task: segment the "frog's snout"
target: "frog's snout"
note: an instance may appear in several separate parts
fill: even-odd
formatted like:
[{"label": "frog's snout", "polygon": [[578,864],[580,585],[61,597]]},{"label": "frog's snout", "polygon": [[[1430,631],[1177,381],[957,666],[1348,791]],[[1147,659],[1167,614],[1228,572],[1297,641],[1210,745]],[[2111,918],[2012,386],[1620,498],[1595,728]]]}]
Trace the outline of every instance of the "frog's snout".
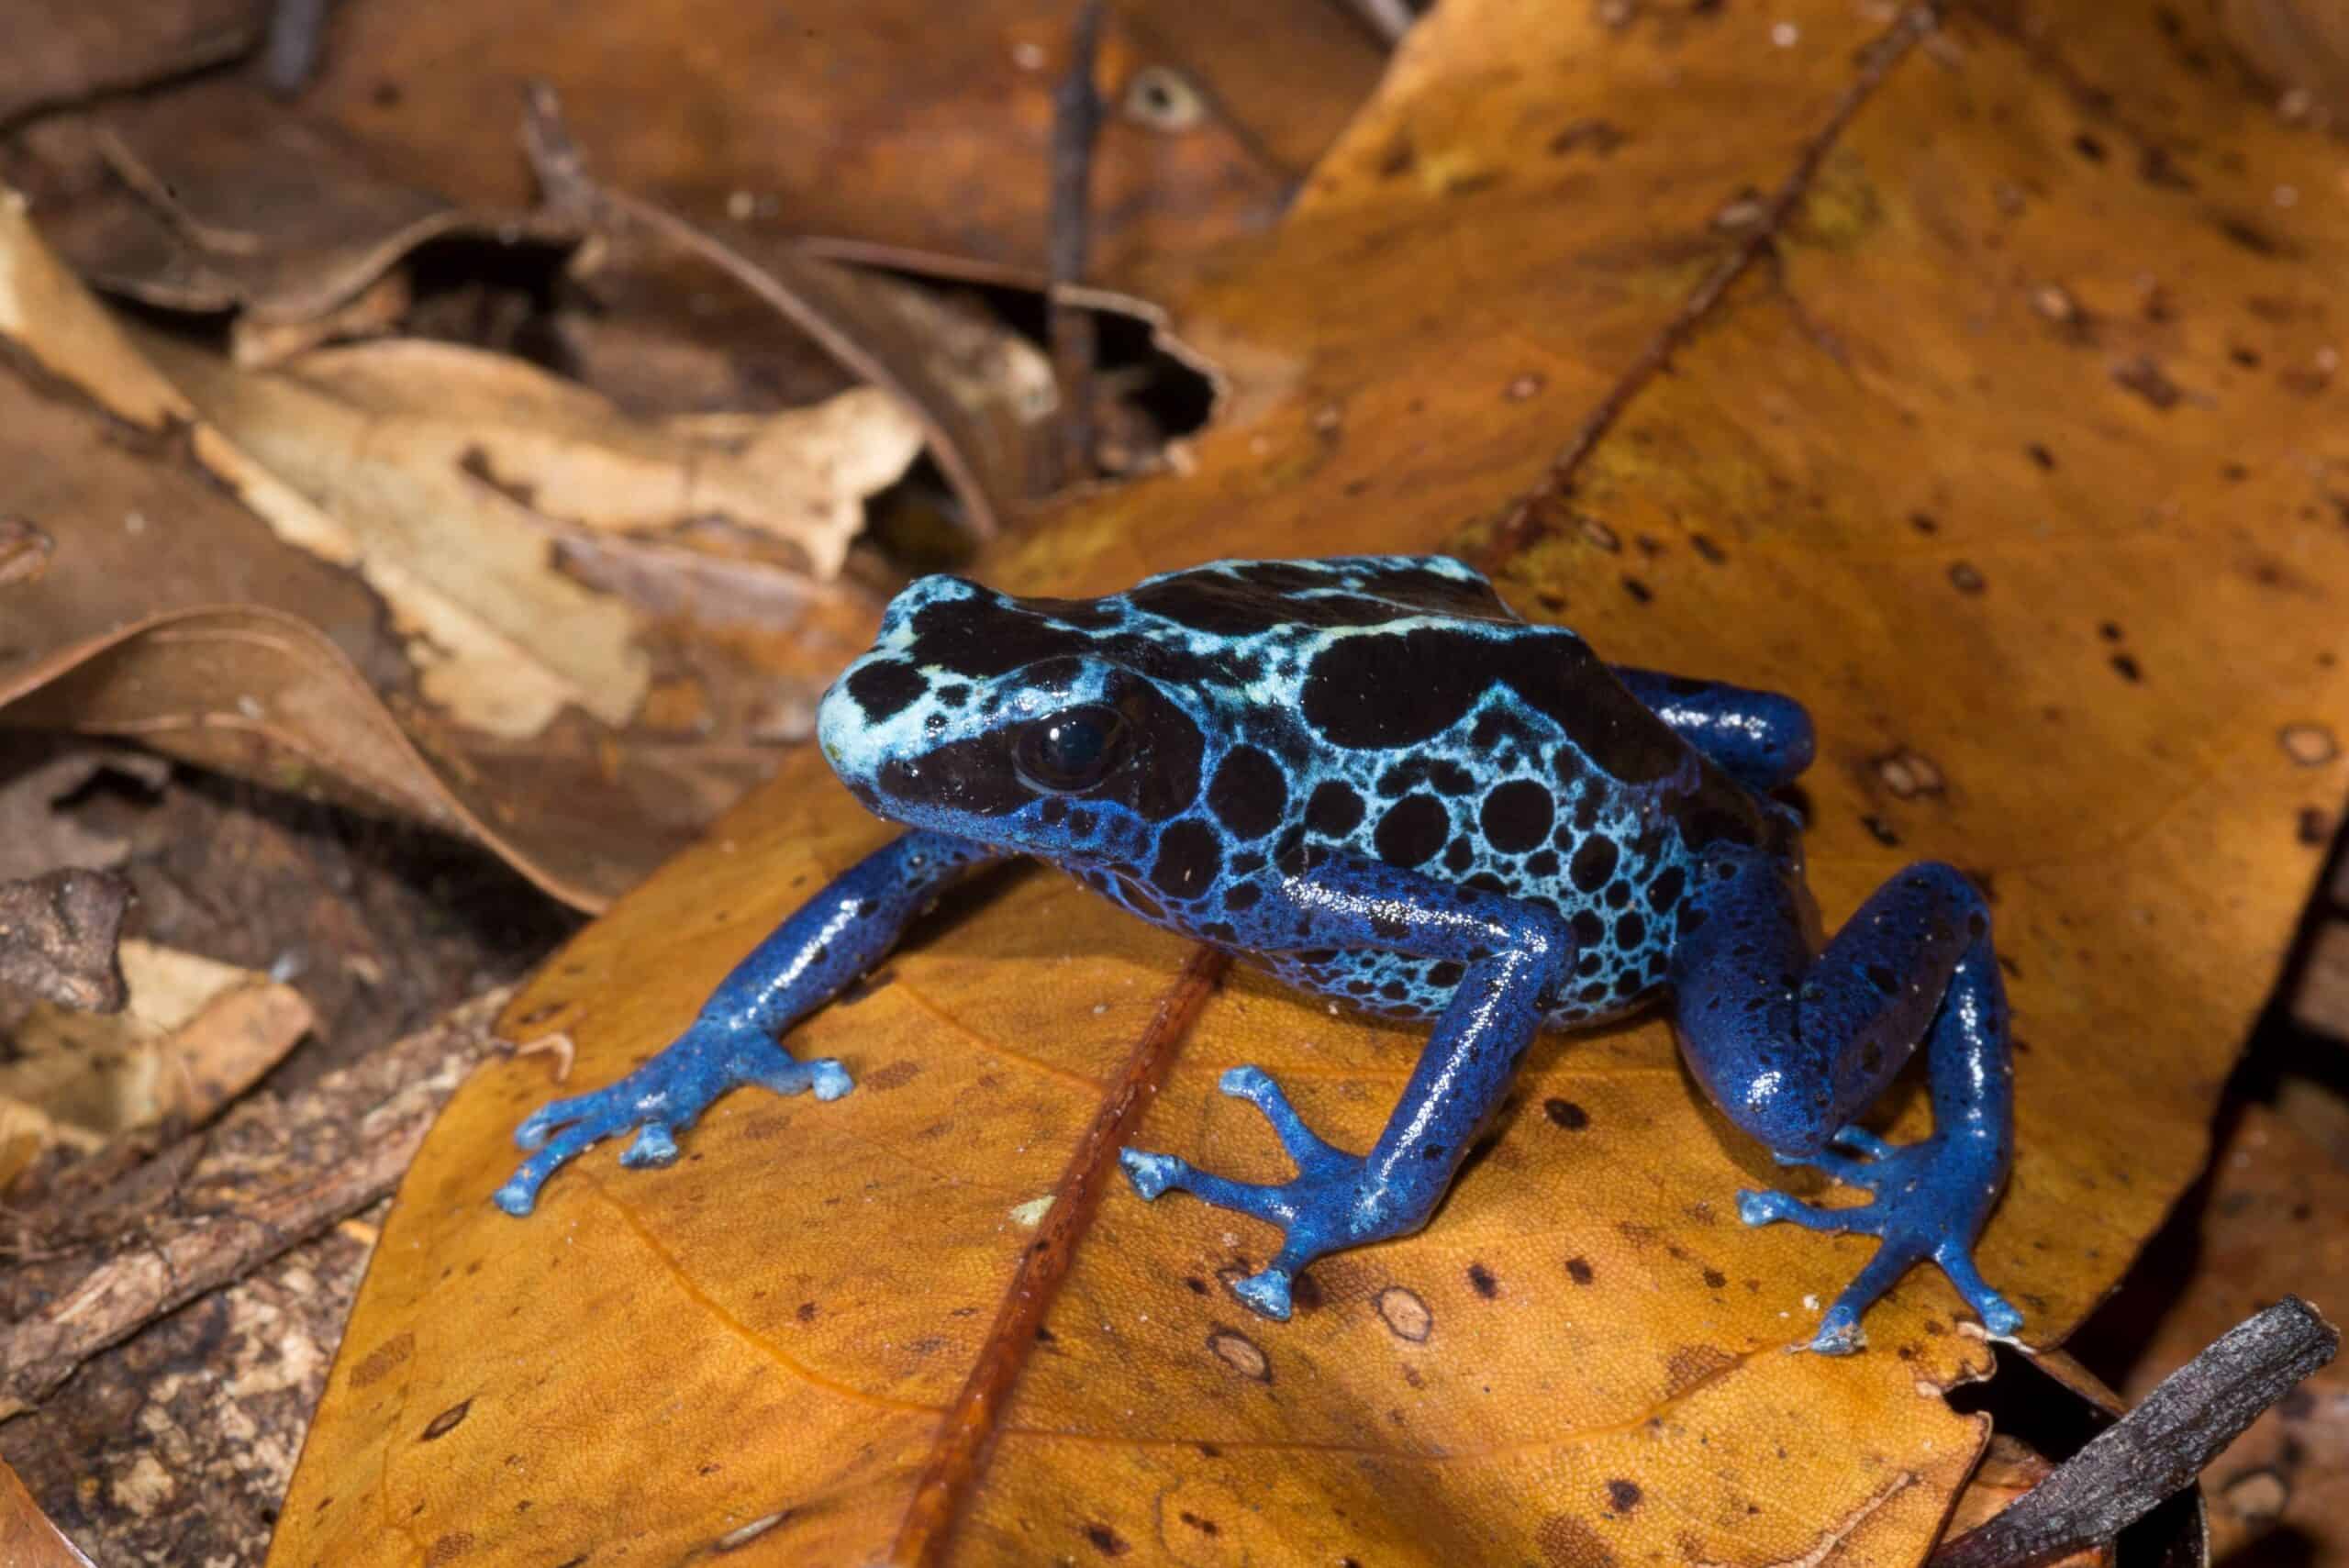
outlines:
[{"label": "frog's snout", "polygon": [[852,785],[870,782],[878,766],[868,713],[852,689],[852,681],[872,658],[868,655],[852,665],[827,689],[818,703],[814,732],[820,751],[836,773]]}]

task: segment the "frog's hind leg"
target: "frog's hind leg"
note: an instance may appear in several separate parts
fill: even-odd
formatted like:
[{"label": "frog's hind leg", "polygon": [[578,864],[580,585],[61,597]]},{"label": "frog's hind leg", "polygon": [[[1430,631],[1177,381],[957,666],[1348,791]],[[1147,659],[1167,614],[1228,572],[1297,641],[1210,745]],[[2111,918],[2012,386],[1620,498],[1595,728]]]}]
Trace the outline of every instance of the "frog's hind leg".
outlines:
[{"label": "frog's hind leg", "polygon": [[1815,754],[1815,730],[1807,710],[1797,700],[1777,693],[1690,679],[1648,670],[1617,666],[1611,671],[1642,704],[1656,714],[1678,737],[1748,787],[1765,793],[1791,782],[1808,768]]},{"label": "frog's hind leg", "polygon": [[[1877,1236],[1878,1251],[1824,1316],[1811,1348],[1833,1354],[1859,1349],[1861,1315],[1918,1262],[1935,1262],[1994,1336],[2012,1334],[2021,1316],[1979,1275],[1971,1251],[2012,1162],[2012,1095],[2008,1009],[1982,896],[1958,871],[1938,862],[1908,867],[1866,901],[1815,959],[1807,954],[1789,885],[1773,868],[1724,862],[1702,924],[1675,952],[1675,1015],[1692,1067],[1731,1118],[1770,1145],[1780,1162],[1807,1164],[1875,1195],[1860,1207],[1823,1209],[1775,1191],[1741,1193],[1740,1216],[1750,1225],[1784,1220],[1819,1230]],[[1896,1147],[1849,1123],[1891,1080],[1923,1038],[1935,1128],[1922,1141]]]},{"label": "frog's hind leg", "polygon": [[1221,1076],[1221,1091],[1256,1106],[1297,1166],[1297,1176],[1282,1184],[1249,1184],[1204,1172],[1177,1157],[1127,1149],[1120,1159],[1135,1189],[1148,1200],[1174,1188],[1281,1227],[1285,1241],[1266,1269],[1232,1285],[1234,1294],[1264,1317],[1287,1318],[1294,1277],[1317,1257],[1336,1250],[1411,1233],[1424,1225],[1507,1087],[1540,1021],[1540,999],[1571,970],[1575,942],[1570,930],[1548,909],[1382,865],[1334,859],[1287,876],[1260,906],[1265,936],[1276,931],[1315,948],[1380,949],[1464,964],[1464,971],[1386,1125],[1369,1154],[1355,1155],[1331,1146],[1309,1130],[1272,1078],[1253,1066],[1232,1067]]}]

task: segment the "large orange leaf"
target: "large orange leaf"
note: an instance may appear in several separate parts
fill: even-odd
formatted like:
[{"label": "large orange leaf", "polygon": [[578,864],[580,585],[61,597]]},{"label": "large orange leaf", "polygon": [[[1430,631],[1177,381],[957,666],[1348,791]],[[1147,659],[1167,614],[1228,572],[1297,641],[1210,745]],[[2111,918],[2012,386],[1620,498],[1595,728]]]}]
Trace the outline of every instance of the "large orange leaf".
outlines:
[{"label": "large orange leaf", "polygon": [[[1081,504],[991,568],[1007,586],[1088,593],[1203,556],[1451,547],[1477,555],[1528,613],[1569,618],[1612,657],[1787,688],[1813,704],[1826,744],[1810,779],[1812,880],[1832,921],[1907,858],[1948,857],[1992,886],[2020,1037],[2021,1158],[1980,1255],[2049,1344],[2106,1292],[2202,1157],[2204,1118],[2280,952],[2348,773],[2332,739],[2349,717],[2334,606],[2349,577],[2329,326],[2349,304],[2338,150],[2240,96],[2188,20],[2155,5],[1872,18],[1836,0],[1751,12],[1451,0],[1417,33],[1277,236],[1186,270],[1174,326],[1224,363],[1235,389],[1191,472]],[[1262,1062],[1338,1142],[1367,1142],[1421,1041],[1238,974],[1213,993],[1182,942],[1117,918],[1052,873],[977,888],[792,1042],[860,1076],[848,1101],[726,1101],[668,1172],[620,1173],[602,1151],[559,1176],[528,1224],[490,1209],[514,1121],[550,1090],[537,1061],[488,1071],[451,1105],[395,1207],[285,1509],[276,1562],[678,1561],[722,1545],[771,1562],[954,1562],[1913,1563],[1932,1540],[1983,1437],[1936,1396],[1987,1364],[1941,1279],[1920,1272],[1869,1317],[1870,1350],[1844,1362],[1790,1353],[1870,1244],[1737,1225],[1731,1194],[1780,1174],[1701,1103],[1660,1022],[1541,1043],[1496,1140],[1422,1237],[1328,1259],[1291,1324],[1251,1319],[1218,1279],[1262,1262],[1270,1233],[1196,1204],[1142,1206],[1104,1172],[1133,1112],[1147,1141],[1248,1177],[1284,1169],[1261,1124],[1212,1092],[1223,1066]],[[567,1029],[590,1084],[656,1050],[768,925],[884,833],[804,759],[551,963],[507,1021],[517,1036]]]}]

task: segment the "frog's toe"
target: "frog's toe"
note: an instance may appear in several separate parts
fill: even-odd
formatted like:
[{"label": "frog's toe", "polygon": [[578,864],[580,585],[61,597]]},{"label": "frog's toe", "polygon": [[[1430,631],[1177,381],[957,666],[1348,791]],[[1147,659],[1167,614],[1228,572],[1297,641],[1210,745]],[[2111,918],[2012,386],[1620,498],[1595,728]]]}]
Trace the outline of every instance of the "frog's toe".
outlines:
[{"label": "frog's toe", "polygon": [[1935,1251],[1934,1259],[1951,1283],[1977,1315],[1987,1334],[1992,1338],[2010,1338],[2022,1328],[2023,1315],[1984,1280],[1967,1248],[1953,1244]]},{"label": "frog's toe", "polygon": [[573,1127],[546,1141],[518,1165],[509,1179],[492,1195],[496,1207],[518,1218],[531,1214],[543,1184],[556,1170],[600,1140],[604,1133],[583,1127]]},{"label": "frog's toe", "polygon": [[558,1098],[549,1101],[528,1115],[516,1127],[513,1137],[517,1146],[527,1152],[538,1150],[554,1134],[564,1127],[591,1117],[600,1106],[605,1092],[598,1092]]},{"label": "frog's toe", "polygon": [[1307,1175],[1326,1175],[1340,1166],[1357,1163],[1356,1158],[1327,1143],[1308,1128],[1288,1100],[1277,1082],[1261,1069],[1250,1064],[1230,1067],[1220,1077],[1219,1087],[1224,1095],[1248,1101],[1263,1114],[1289,1156]]},{"label": "frog's toe", "polygon": [[853,1081],[837,1059],[823,1059],[803,1062],[785,1056],[780,1062],[763,1063],[749,1074],[747,1079],[785,1097],[811,1090],[817,1101],[829,1102],[844,1096],[853,1088]]},{"label": "frog's toe", "polygon": [[1278,1321],[1287,1321],[1292,1314],[1292,1275],[1288,1270],[1276,1265],[1233,1283],[1229,1286],[1232,1294],[1258,1315]]},{"label": "frog's toe", "polygon": [[1871,1159],[1880,1160],[1888,1158],[1898,1152],[1896,1146],[1856,1124],[1850,1124],[1840,1129],[1830,1140],[1845,1149]]},{"label": "frog's toe", "polygon": [[678,1158],[679,1148],[668,1125],[655,1122],[644,1125],[631,1143],[619,1157],[619,1163],[629,1168],[652,1168],[670,1165]]},{"label": "frog's toe", "polygon": [[1865,1341],[1860,1323],[1866,1311],[1928,1252],[1915,1239],[1906,1236],[1885,1240],[1868,1263],[1829,1307],[1809,1348],[1819,1354],[1848,1354],[1863,1349]]},{"label": "frog's toe", "polygon": [[1820,1208],[1776,1190],[1742,1190],[1738,1195],[1739,1216],[1743,1224],[1757,1227],[1781,1221],[1790,1222],[1816,1230],[1832,1232],[1850,1229],[1845,1217],[1851,1211],[1832,1211]]},{"label": "frog's toe", "polygon": [[1120,1151],[1120,1162],[1136,1192],[1146,1200],[1154,1199],[1168,1190],[1185,1190],[1212,1206],[1233,1210],[1286,1227],[1297,1213],[1292,1193],[1295,1184],[1266,1185],[1239,1182],[1205,1172],[1176,1157],[1128,1149]]},{"label": "frog's toe", "polygon": [[1119,1151],[1120,1163],[1136,1193],[1146,1201],[1153,1200],[1171,1188],[1185,1184],[1183,1179],[1188,1171],[1187,1163],[1174,1156],[1126,1148]]}]

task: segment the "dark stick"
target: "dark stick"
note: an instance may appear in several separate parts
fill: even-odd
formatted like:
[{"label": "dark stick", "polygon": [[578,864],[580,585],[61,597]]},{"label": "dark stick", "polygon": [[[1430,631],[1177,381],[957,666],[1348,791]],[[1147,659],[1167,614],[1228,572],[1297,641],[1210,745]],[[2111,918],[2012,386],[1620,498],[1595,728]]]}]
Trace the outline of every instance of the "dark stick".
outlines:
[{"label": "dark stick", "polygon": [[275,0],[272,6],[264,56],[264,81],[270,91],[281,97],[292,97],[308,83],[316,71],[322,50],[327,21],[327,0]]},{"label": "dark stick", "polygon": [[2035,1488],[1985,1525],[1937,1549],[1926,1568],[2026,1568],[2107,1540],[2194,1480],[2218,1452],[2297,1384],[2332,1359],[2339,1343],[2338,1330],[2298,1297],[2288,1296],[2232,1329],[2154,1389],[2137,1407],[2092,1440]]},{"label": "dark stick", "polygon": [[1051,152],[1051,194],[1048,265],[1049,337],[1063,414],[1061,448],[1051,487],[1092,476],[1095,442],[1092,412],[1092,374],[1097,355],[1096,324],[1091,312],[1064,299],[1064,289],[1083,282],[1088,261],[1092,165],[1104,108],[1095,82],[1102,0],[1082,0],[1073,35],[1071,61],[1055,92]]}]

